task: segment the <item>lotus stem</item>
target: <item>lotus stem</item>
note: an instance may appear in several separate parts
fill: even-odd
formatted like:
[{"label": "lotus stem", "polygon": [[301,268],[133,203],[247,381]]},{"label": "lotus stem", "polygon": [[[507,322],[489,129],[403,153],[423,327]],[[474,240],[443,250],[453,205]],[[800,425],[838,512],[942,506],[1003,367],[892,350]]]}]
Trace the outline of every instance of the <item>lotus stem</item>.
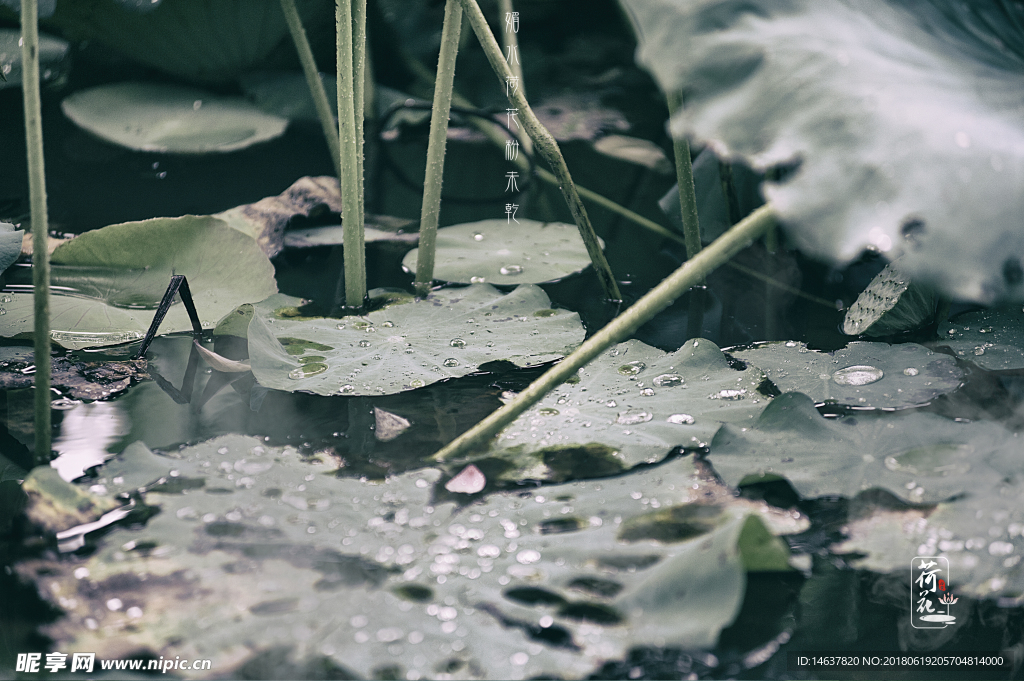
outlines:
[{"label": "lotus stem", "polygon": [[[362,234],[365,226],[364,149],[364,133],[367,60],[366,55],[366,17],[367,13],[366,0],[355,0],[352,6],[353,14],[353,109],[356,133],[356,155],[358,190],[358,208],[360,229]],[[365,260],[363,266],[365,282]]]},{"label": "lotus stem", "polygon": [[436,238],[440,209],[446,143],[456,62],[462,23],[462,7],[457,0],[447,0],[445,10],[438,65],[433,98],[420,224],[420,233],[415,287],[418,295],[425,296],[429,291],[433,280]]},{"label": "lotus stem", "polygon": [[281,6],[299,58],[316,111],[323,130],[334,165],[336,174],[340,177],[341,172],[340,159],[340,145],[338,132],[323,83],[321,79],[300,17],[295,4],[295,0],[281,0]]},{"label": "lotus stem", "polygon": [[26,135],[32,236],[33,240],[34,336],[35,382],[34,406],[35,456],[38,465],[49,464],[51,449],[51,350],[49,308],[50,286],[49,254],[47,241],[48,222],[41,111],[39,56],[38,15],[37,0],[21,0],[22,54],[22,81]]},{"label": "lotus stem", "polygon": [[524,128],[532,139],[538,151],[551,167],[559,181],[559,186],[573,216],[606,296],[612,300],[622,300],[615,278],[603,253],[584,206],[573,182],[566,163],[554,138],[539,121],[518,86],[512,87],[510,79],[515,77],[490,29],[476,0],[459,0],[477,37],[512,106],[517,109]]},{"label": "lotus stem", "polygon": [[437,452],[433,458],[439,461],[447,461],[486,447],[489,441],[511,422],[537,402],[551,390],[560,385],[610,346],[623,340],[669,305],[679,296],[760,236],[776,222],[774,208],[769,204],[758,209],[688,261],[624,312],[610,322],[573,352],[531,384],[514,399],[491,414]]},{"label": "lotus stem", "polygon": [[[680,202],[685,246],[687,259],[692,259],[702,248],[689,143],[684,136],[673,141],[678,191]],[[705,296],[704,283],[703,279],[691,292],[690,296],[687,323],[687,336],[691,338],[700,336],[703,328],[703,319]],[[682,109],[683,101],[681,94],[673,91],[667,98],[670,115],[673,116]]]},{"label": "lotus stem", "polygon": [[359,171],[360,167],[355,108],[353,24],[352,0],[338,0],[336,15],[337,43],[337,68],[340,157],[343,231],[345,300],[348,307],[357,308],[362,306],[366,297],[364,226],[361,214],[361,199]]}]

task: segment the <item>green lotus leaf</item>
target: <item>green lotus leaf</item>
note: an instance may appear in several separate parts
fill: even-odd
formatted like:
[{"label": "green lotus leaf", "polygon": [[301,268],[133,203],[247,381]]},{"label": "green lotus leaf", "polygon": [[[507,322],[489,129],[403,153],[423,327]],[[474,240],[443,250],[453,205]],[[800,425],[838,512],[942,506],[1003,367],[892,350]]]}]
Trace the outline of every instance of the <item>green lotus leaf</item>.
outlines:
[{"label": "green lotus leaf", "polygon": [[[272,265],[253,240],[213,217],[186,216],[178,218],[162,218],[113,225],[83,234],[57,248],[52,255],[50,318],[52,340],[72,349],[117,344],[141,339],[152,321],[153,315],[173,274],[185,274],[204,327],[213,327],[215,321],[244,302],[262,299],[276,291]],[[33,329],[33,297],[31,293],[11,293],[5,307],[7,313],[0,318],[0,335],[11,337],[30,337]],[[192,329],[185,308],[179,303],[172,306],[159,330],[163,333]]]},{"label": "green lotus leaf", "polygon": [[101,86],[77,92],[63,100],[62,109],[67,117],[79,126],[105,140],[135,150],[153,152],[192,154],[236,151],[280,136],[287,126],[287,119],[264,113],[242,98],[222,96],[193,88],[157,83],[121,83]]},{"label": "green lotus leaf", "polygon": [[262,386],[289,391],[303,390],[323,395],[367,395],[390,394],[473,373],[489,362],[507,361],[519,366],[535,366],[564,356],[583,340],[584,330],[576,313],[551,309],[547,295],[538,287],[524,284],[507,295],[484,283],[432,292],[426,299],[390,305],[361,317],[329,318],[291,318],[278,313],[272,300],[257,305],[248,329],[249,354],[253,372]]},{"label": "green lotus leaf", "polygon": [[725,355],[710,341],[695,338],[670,354],[633,339],[613,347],[582,369],[576,378],[559,386],[505,429],[486,456],[495,457],[514,465],[501,475],[513,480],[525,478],[558,480],[603,476],[641,464],[659,461],[677,447],[700,447],[709,442],[723,422],[751,425],[771,399],[757,391],[765,375],[758,369],[739,370],[731,368]]},{"label": "green lotus leaf", "polygon": [[[0,79],[0,89],[21,86],[22,80],[21,49],[20,45],[21,33],[19,29],[0,28],[0,70],[6,79]],[[69,50],[69,45],[65,40],[43,34],[39,34],[39,63],[41,82],[54,82],[66,74],[65,60]]]},{"label": "green lotus leaf", "polygon": [[17,230],[13,224],[0,222],[0,274],[4,271],[20,257],[24,234],[24,230]]},{"label": "green lotus leaf", "polygon": [[725,158],[742,158],[758,171],[782,165],[791,170],[763,188],[798,247],[809,254],[842,263],[855,259],[865,249],[879,250],[891,258],[904,254],[903,267],[914,282],[932,285],[947,296],[987,303],[1002,297],[1024,298],[1024,233],[1020,229],[1020,196],[1024,195],[1024,129],[1018,111],[1024,8],[1014,3],[937,0],[923,4],[882,0],[816,0],[729,2],[718,0],[622,0],[633,19],[639,41],[638,57],[666,92],[682,91],[686,104],[672,121],[672,133],[709,144]]},{"label": "green lotus leaf", "polygon": [[[246,95],[258,108],[267,113],[291,120],[299,120],[315,122],[319,120],[305,77],[301,72],[279,71],[260,71],[243,75],[239,80],[239,84]],[[337,89],[335,76],[320,73],[319,76],[324,86],[333,114],[337,116]]]},{"label": "green lotus leaf", "polygon": [[767,343],[747,350],[728,351],[731,355],[761,368],[782,392],[803,392],[820,404],[832,403],[856,407],[892,410],[923,405],[943,394],[960,388],[962,373],[953,357],[933,352],[917,344],[908,343],[896,345],[868,342],[854,342],[830,354],[808,349],[804,344],[793,341]]},{"label": "green lotus leaf", "polygon": [[957,355],[987,370],[995,371],[1024,369],[1024,314],[1019,306],[1006,307],[965,313],[957,316],[954,321],[943,324],[939,329],[940,340],[937,345],[950,347]]},{"label": "green lotus leaf", "polygon": [[[546,223],[521,218],[517,225],[496,219],[461,224],[439,229],[437,233],[434,278],[438,280],[465,283],[485,283],[507,285],[539,283],[557,280],[584,269],[590,264],[590,259],[576,226],[558,222]],[[418,248],[406,254],[402,265],[411,272],[417,271]]]},{"label": "green lotus leaf", "polygon": [[874,278],[849,309],[844,319],[843,332],[848,335],[884,336],[918,328],[933,319],[937,300],[931,290],[913,283],[900,269],[900,260],[889,264]]},{"label": "green lotus leaf", "polygon": [[[42,558],[18,563],[22,578],[47,580],[46,597],[60,600],[66,616],[45,629],[62,650],[92,650],[99,657],[115,657],[114,649],[147,649],[166,657],[211,659],[218,673],[243,677],[242,669],[265,664],[271,649],[301,668],[316,663],[359,678],[433,676],[441,668],[474,678],[588,677],[606,660],[623,658],[631,647],[661,645],[695,648],[710,647],[737,613],[744,596],[746,564],[784,570],[785,545],[765,531],[792,532],[806,528],[791,516],[736,497],[718,484],[700,480],[690,457],[630,476],[493,495],[464,509],[436,498],[441,472],[427,468],[377,482],[334,476],[292,447],[269,447],[256,438],[228,435],[163,456],[136,444],[100,469],[88,487],[111,493],[141,490],[146,504],[161,509],[142,526],[112,527],[88,556],[73,562]],[[765,560],[773,551],[784,559]]]},{"label": "green lotus leaf", "polygon": [[917,412],[896,415],[863,413],[831,419],[820,416],[810,398],[797,392],[775,397],[753,428],[743,429],[726,423],[712,441],[709,461],[727,484],[735,486],[785,478],[802,497],[810,498],[833,495],[852,497],[864,490],[878,488],[913,503],[936,503],[963,494],[986,494],[1004,478],[1006,466],[1002,458],[1020,449],[1018,440],[1002,427],[986,422],[960,423],[932,414]]}]

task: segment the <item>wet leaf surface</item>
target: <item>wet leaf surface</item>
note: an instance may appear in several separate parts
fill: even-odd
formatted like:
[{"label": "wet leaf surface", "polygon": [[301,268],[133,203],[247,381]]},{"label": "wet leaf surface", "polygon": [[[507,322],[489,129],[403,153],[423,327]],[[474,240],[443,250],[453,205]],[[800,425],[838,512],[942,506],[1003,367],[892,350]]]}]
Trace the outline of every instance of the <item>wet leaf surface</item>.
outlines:
[{"label": "wet leaf surface", "polygon": [[[0,66],[5,78],[0,80],[0,89],[12,87],[20,87],[22,80],[21,31],[16,28],[1,28],[0,33]],[[42,83],[51,82],[66,74],[66,64],[61,64],[67,56],[70,46],[65,40],[42,33],[39,37],[39,66]]]},{"label": "wet leaf surface", "polygon": [[438,381],[477,372],[486,363],[504,361],[519,366],[534,366],[562,357],[583,340],[584,332],[576,313],[550,309],[551,302],[541,288],[526,284],[505,295],[488,284],[476,284],[468,287],[437,290],[421,301],[390,305],[361,317],[293,319],[279,315],[273,302],[258,304],[248,328],[249,354],[253,372],[262,386],[289,391],[301,390],[323,395],[382,395],[418,388]]},{"label": "wet leaf surface", "polygon": [[165,456],[135,444],[102,469],[96,481],[108,494],[148,486],[144,501],[161,509],[144,525],[113,529],[90,556],[71,561],[30,560],[18,566],[23,577],[46,578],[49,594],[69,614],[46,630],[66,650],[89,650],[108,658],[143,648],[162,654],[210,658],[218,671],[236,670],[281,647],[299,665],[322,657],[358,676],[379,676],[384,669],[429,676],[444,673],[476,678],[522,678],[554,674],[578,679],[635,645],[709,646],[736,614],[744,593],[746,568],[787,569],[785,546],[765,531],[794,532],[807,526],[801,519],[732,497],[726,489],[699,480],[688,458],[626,478],[574,483],[521,493],[501,493],[464,508],[436,498],[440,472],[428,468],[375,482],[338,478],[292,447],[274,448],[248,437],[226,436]]},{"label": "wet leaf surface", "polygon": [[934,352],[920,345],[909,343],[895,345],[867,342],[852,342],[845,348],[828,353],[808,349],[805,344],[794,341],[779,341],[756,346],[752,349],[729,351],[730,355],[763,369],[771,381],[783,392],[802,392],[820,404],[830,403],[862,408],[891,410],[923,405],[943,394],[961,387],[963,374],[952,357]]},{"label": "wet leaf surface", "polygon": [[1001,308],[965,313],[957,316],[954,321],[939,325],[937,346],[948,346],[960,357],[988,371],[1024,370],[1024,316],[1019,305]]},{"label": "wet leaf surface", "polygon": [[[485,283],[503,285],[535,284],[560,279],[582,270],[591,264],[577,226],[558,222],[544,223],[533,220],[521,219],[518,224],[497,219],[468,223],[441,228],[437,232],[434,279],[462,283]],[[410,271],[416,272],[419,248],[405,255],[403,266]]]}]

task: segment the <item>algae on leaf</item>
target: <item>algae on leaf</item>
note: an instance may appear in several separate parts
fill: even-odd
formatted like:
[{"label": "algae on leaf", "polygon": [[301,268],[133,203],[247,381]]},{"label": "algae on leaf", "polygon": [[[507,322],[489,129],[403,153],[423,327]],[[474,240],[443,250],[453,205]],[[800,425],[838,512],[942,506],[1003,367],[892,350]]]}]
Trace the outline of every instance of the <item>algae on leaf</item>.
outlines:
[{"label": "algae on leaf", "polygon": [[[185,216],[178,218],[161,218],[113,225],[83,234],[59,246],[51,256],[53,293],[50,300],[51,338],[65,347],[76,349],[118,344],[141,339],[152,321],[153,313],[174,273],[187,276],[197,309],[205,328],[242,303],[263,299],[277,291],[272,266],[255,241],[213,217]],[[0,335],[11,337],[31,337],[33,325],[33,294],[14,292],[5,306],[7,313],[0,318]],[[159,330],[163,333],[192,329],[182,304],[172,306]]]},{"label": "algae on leaf", "polygon": [[74,123],[106,141],[140,151],[191,154],[235,151],[281,136],[287,126],[287,119],[264,113],[242,98],[227,97],[188,87],[149,83],[120,83],[99,86],[74,93],[62,101],[62,110]]},{"label": "algae on leaf", "polygon": [[632,646],[667,646],[692,649],[712,646],[737,612],[744,596],[746,569],[787,570],[785,545],[767,532],[786,533],[805,530],[807,521],[732,496],[729,491],[696,476],[692,459],[683,459],[632,476],[492,495],[484,503],[463,508],[437,498],[440,472],[428,468],[375,482],[335,476],[293,447],[268,447],[255,438],[231,435],[161,456],[137,443],[99,470],[91,489],[140,493],[146,504],[161,508],[144,526],[113,527],[80,562],[30,559],[16,566],[23,578],[46,579],[45,596],[61,603],[66,615],[45,630],[64,651],[89,651],[111,659],[124,650],[148,649],[161,656],[211,659],[218,673],[235,676],[273,649],[302,665],[320,661],[358,677],[429,678],[443,673],[475,678],[587,677],[606,660],[622,658]]},{"label": "algae on leaf", "polygon": [[577,377],[552,391],[499,434],[487,456],[513,465],[498,476],[516,481],[522,477],[559,480],[610,475],[640,464],[658,462],[677,447],[705,447],[723,422],[751,425],[771,399],[757,391],[765,375],[757,369],[736,370],[712,342],[697,338],[686,342],[680,349],[669,354],[633,339],[612,347],[580,371]]},{"label": "algae on leaf", "polygon": [[279,390],[312,392],[323,395],[380,395],[418,388],[442,380],[478,372],[486,363],[504,361],[520,366],[536,366],[562,357],[583,341],[584,331],[577,313],[551,309],[547,295],[538,286],[524,285],[506,294],[485,283],[439,290],[416,302],[394,303],[366,315],[340,318],[292,318],[278,314],[273,300],[258,304],[248,328],[249,355],[253,372],[261,385]]},{"label": "algae on leaf", "polygon": [[931,285],[949,297],[989,303],[1003,297],[1024,299],[1024,232],[1020,229],[1021,199],[1024,194],[1024,129],[1019,114],[1024,43],[1020,30],[1024,9],[1016,2],[933,0],[929,2],[891,2],[887,0],[815,0],[728,2],[717,0],[621,0],[634,21],[639,41],[638,61],[649,68],[665,92],[682,92],[686,104],[672,120],[672,133],[711,145],[723,158],[746,160],[755,170],[786,169],[778,180],[765,182],[764,193],[799,248],[807,254],[846,263],[872,248],[892,259],[903,253],[903,267],[914,281]]},{"label": "algae on leaf", "polygon": [[[485,283],[501,285],[534,284],[557,280],[584,269],[591,263],[577,226],[558,222],[545,223],[526,219],[519,220],[519,224],[504,222],[494,219],[456,225],[439,229],[437,233],[434,276],[437,280],[464,283]],[[402,265],[411,272],[417,269],[418,248],[406,254]]]},{"label": "algae on leaf", "polygon": [[955,359],[912,343],[894,345],[870,342],[850,342],[846,348],[827,353],[808,349],[805,344],[791,341],[760,344],[750,349],[729,351],[732,356],[761,368],[782,392],[802,392],[820,404],[829,403],[868,409],[898,409],[926,404],[940,395],[956,390],[961,384],[962,371],[957,367]]},{"label": "algae on leaf", "polygon": [[879,488],[912,503],[937,503],[964,494],[989,494],[1005,476],[1007,457],[1020,449],[1019,438],[996,424],[955,422],[934,414],[916,412],[904,414],[861,414],[830,419],[819,415],[811,399],[799,393],[789,393],[775,398],[752,428],[742,429],[726,423],[711,442],[708,460],[726,483],[735,486],[785,478],[803,498],[833,495],[852,497],[866,489]]}]

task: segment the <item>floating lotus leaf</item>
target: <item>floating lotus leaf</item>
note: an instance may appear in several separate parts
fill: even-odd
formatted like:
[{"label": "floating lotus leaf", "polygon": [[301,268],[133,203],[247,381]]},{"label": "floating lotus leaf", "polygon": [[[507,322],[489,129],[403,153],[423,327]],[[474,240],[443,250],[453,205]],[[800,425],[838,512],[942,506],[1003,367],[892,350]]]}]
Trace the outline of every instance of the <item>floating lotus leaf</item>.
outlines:
[{"label": "floating lotus leaf", "polygon": [[242,98],[221,96],[193,88],[157,83],[121,83],[101,86],[77,92],[62,101],[62,110],[74,123],[107,141],[139,151],[192,154],[236,151],[280,136],[287,126],[287,119],[264,113]]},{"label": "floating lotus leaf", "polygon": [[584,330],[576,313],[551,309],[547,295],[537,286],[523,285],[507,295],[484,283],[436,291],[423,300],[391,305],[362,317],[330,318],[290,318],[277,312],[272,300],[255,306],[255,314],[248,328],[249,354],[253,372],[262,386],[283,390],[302,390],[324,395],[368,395],[389,394],[422,387],[440,380],[471,374],[488,362],[507,361],[519,366],[538,365],[564,356],[583,340]]},{"label": "floating lotus leaf", "polygon": [[984,369],[994,371],[1024,369],[1024,313],[1019,305],[1003,308],[978,311],[958,315],[954,322],[947,322],[939,327],[940,340],[936,345],[949,346],[960,357],[970,361]]},{"label": "floating lotus leaf", "polygon": [[931,320],[935,314],[936,298],[931,290],[914,284],[901,270],[898,261],[889,264],[872,280],[867,289],[860,294],[845,316],[842,332],[849,335],[885,336],[917,328]]},{"label": "floating lotus leaf", "polygon": [[[21,32],[17,29],[0,28],[0,70],[7,80],[0,79],[0,89],[19,86],[22,82]],[[68,53],[69,45],[65,40],[43,34],[39,34],[39,64],[41,81],[45,83],[57,80],[67,71],[63,63]],[[42,7],[39,14],[43,15]]]},{"label": "floating lotus leaf", "polygon": [[747,350],[730,351],[731,355],[762,369],[782,392],[803,392],[820,404],[832,403],[856,407],[892,410],[926,404],[940,395],[957,389],[961,384],[962,373],[952,357],[930,351],[922,346],[910,343],[895,345],[867,342],[852,342],[847,347],[829,354],[809,349],[802,343],[787,341],[767,343]]},{"label": "floating lotus leaf", "polygon": [[20,255],[24,234],[24,230],[17,230],[13,224],[0,222],[0,274],[17,260]]},{"label": "floating lotus leaf", "polygon": [[[437,234],[434,279],[462,283],[487,283],[505,285],[540,283],[560,279],[586,268],[591,262],[576,226],[557,222],[545,223],[521,218],[518,224],[496,219],[456,225],[439,229]],[[418,248],[405,255],[403,266],[407,269],[416,272]]]},{"label": "floating lotus leaf", "polygon": [[1020,78],[1024,8],[1015,3],[943,0],[921,3],[880,0],[816,0],[729,2],[718,0],[622,0],[637,29],[640,58],[666,92],[682,91],[686,104],[672,122],[672,133],[712,145],[725,158],[742,158],[758,170],[787,166],[779,181],[765,182],[764,191],[798,246],[808,254],[848,263],[868,247],[894,258],[904,253],[904,268],[916,283],[932,284],[949,297],[989,302],[1001,297],[1024,298],[1024,233],[1020,228],[1020,197],[1024,195],[1024,130],[1017,107],[1024,88]]},{"label": "floating lotus leaf", "polygon": [[515,466],[501,474],[515,480],[523,477],[555,480],[604,476],[641,464],[659,461],[675,448],[705,446],[724,421],[750,426],[771,399],[757,391],[764,377],[760,369],[735,370],[717,346],[703,338],[687,341],[678,351],[667,353],[632,339],[605,352],[579,372],[578,377],[559,386],[498,435],[494,448],[486,456],[512,462]]},{"label": "floating lotus leaf", "polygon": [[807,523],[734,497],[725,489],[697,478],[690,458],[627,477],[492,495],[484,503],[459,509],[434,497],[440,487],[439,472],[428,468],[378,482],[336,477],[292,448],[269,448],[255,438],[229,435],[161,457],[137,443],[101,469],[89,487],[109,493],[143,490],[144,501],[161,509],[144,524],[110,529],[90,555],[78,561],[30,560],[17,565],[23,578],[46,580],[42,593],[60,603],[67,615],[46,629],[62,652],[89,651],[101,658],[116,658],[115,649],[148,649],[166,658],[210,658],[217,673],[241,677],[240,664],[260,666],[271,649],[300,666],[316,664],[358,677],[429,677],[457,671],[464,677],[515,679],[549,676],[584,679],[607,659],[619,659],[635,646],[710,647],[735,616],[745,593],[745,569],[787,570],[787,549],[765,530],[800,532]]},{"label": "floating lotus leaf", "polygon": [[[63,346],[76,349],[123,343],[141,339],[152,321],[153,316],[173,273],[186,275],[204,327],[212,327],[215,321],[242,303],[262,299],[276,291],[272,265],[253,240],[213,217],[186,216],[178,218],[162,218],[113,225],[83,234],[57,248],[52,255],[52,292],[50,304],[51,338]],[[0,336],[30,338],[33,331],[33,297],[31,293],[4,294],[11,300],[3,305],[8,312],[0,318]],[[163,333],[192,329],[185,308],[179,303],[172,306],[159,330]]]},{"label": "floating lotus leaf", "polygon": [[829,495],[853,496],[866,489],[881,488],[912,503],[936,503],[963,494],[987,494],[1004,476],[1003,458],[1020,449],[1018,438],[999,426],[989,423],[960,423],[930,413],[884,414],[859,414],[831,419],[819,415],[811,399],[799,393],[790,393],[774,398],[754,427],[746,430],[726,423],[711,442],[710,462],[725,482],[733,486],[783,478],[789,481],[801,496],[811,498]]}]

